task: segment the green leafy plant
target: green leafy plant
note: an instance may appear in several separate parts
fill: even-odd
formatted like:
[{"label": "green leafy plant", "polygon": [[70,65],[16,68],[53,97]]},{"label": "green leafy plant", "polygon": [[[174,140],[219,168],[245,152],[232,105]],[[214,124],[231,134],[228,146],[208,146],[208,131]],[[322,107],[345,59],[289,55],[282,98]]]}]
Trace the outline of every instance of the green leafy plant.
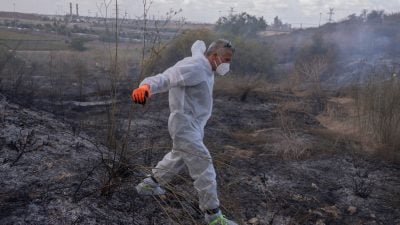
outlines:
[{"label": "green leafy plant", "polygon": [[88,41],[82,38],[73,38],[71,42],[70,43],[70,48],[73,48],[71,49],[79,51],[83,51],[87,50],[87,47],[85,47],[85,43]]}]

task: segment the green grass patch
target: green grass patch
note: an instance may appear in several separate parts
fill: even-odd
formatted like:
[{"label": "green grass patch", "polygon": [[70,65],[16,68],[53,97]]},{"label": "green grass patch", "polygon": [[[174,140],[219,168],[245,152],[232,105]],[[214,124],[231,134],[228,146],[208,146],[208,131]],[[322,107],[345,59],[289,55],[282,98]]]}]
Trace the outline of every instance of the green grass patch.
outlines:
[{"label": "green grass patch", "polygon": [[6,46],[8,48],[18,50],[46,51],[51,50],[64,50],[68,49],[68,44],[63,39],[57,38],[51,35],[46,35],[36,34],[28,32],[23,32],[7,30],[0,30],[0,45]]},{"label": "green grass patch", "polygon": [[0,39],[6,39],[25,40],[39,40],[56,39],[49,35],[45,35],[35,34],[31,32],[23,31],[10,30],[0,29]]}]

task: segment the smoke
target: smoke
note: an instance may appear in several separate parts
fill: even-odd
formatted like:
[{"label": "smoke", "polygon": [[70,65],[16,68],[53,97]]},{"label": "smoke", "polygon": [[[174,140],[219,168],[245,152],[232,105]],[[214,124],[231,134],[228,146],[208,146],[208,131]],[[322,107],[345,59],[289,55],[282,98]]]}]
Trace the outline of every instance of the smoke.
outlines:
[{"label": "smoke", "polygon": [[[277,56],[279,57],[278,62],[284,65],[292,64],[305,56],[301,52],[313,45],[315,35],[321,35],[324,48],[328,48],[330,53],[334,55],[335,61],[332,69],[328,70],[324,75],[326,84],[335,88],[357,83],[363,83],[372,71],[382,71],[388,77],[393,75],[393,73],[399,74],[400,64],[400,25],[400,13],[387,15],[381,11],[373,11],[367,14],[361,14],[360,16],[352,15],[347,19],[337,23],[330,23],[317,28],[295,31],[288,35],[275,37],[271,38]],[[315,54],[311,52],[308,54]]]},{"label": "smoke", "polygon": [[399,69],[400,61],[399,57],[400,53],[399,43],[400,31],[400,27],[395,24],[400,22],[400,14],[394,15],[384,15],[383,12],[379,13],[373,11],[368,16],[366,20],[354,19],[345,21],[336,25],[335,30],[330,36],[331,41],[338,47],[339,66],[335,76],[330,79],[331,84],[336,82],[336,86],[345,86],[351,84],[363,84],[370,78],[371,74],[380,74],[382,79],[387,79],[391,77],[393,73],[398,73]]}]

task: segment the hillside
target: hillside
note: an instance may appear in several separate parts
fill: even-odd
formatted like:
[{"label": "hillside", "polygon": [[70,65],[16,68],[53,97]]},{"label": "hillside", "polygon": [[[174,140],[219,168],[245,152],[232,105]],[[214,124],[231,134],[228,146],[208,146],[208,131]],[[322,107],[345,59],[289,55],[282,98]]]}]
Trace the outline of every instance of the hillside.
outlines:
[{"label": "hillside", "polygon": [[14,12],[10,12],[0,11],[0,16],[1,18],[16,19],[33,20],[42,20],[43,16],[42,15],[34,14],[24,13]]},{"label": "hillside", "polygon": [[[219,95],[215,103],[215,111],[206,131],[206,144],[211,150],[217,169],[222,206],[228,214],[243,224],[272,224],[276,225],[303,224],[381,224],[394,225],[399,223],[399,177],[400,167],[382,162],[370,157],[366,157],[352,150],[354,144],[345,139],[330,138],[316,131],[323,128],[312,114],[306,114],[293,108],[285,112],[287,123],[298,131],[290,135],[280,128],[278,103],[283,98],[292,98],[292,103],[307,102],[312,105],[312,101],[277,92],[266,95],[261,93],[249,96],[252,101],[245,103]],[[198,224],[202,224],[202,217],[197,208],[197,199],[193,194],[190,178],[186,173],[174,180],[167,195],[162,198],[141,197],[136,194],[134,187],[145,175],[148,167],[157,162],[170,147],[167,130],[162,128],[167,119],[165,112],[167,108],[165,96],[153,101],[154,106],[143,116],[137,109],[127,159],[119,168],[113,179],[111,190],[104,187],[114,155],[95,139],[87,134],[80,132],[51,114],[26,108],[8,102],[3,95],[0,106],[1,124],[0,172],[2,189],[0,193],[0,224]]]}]

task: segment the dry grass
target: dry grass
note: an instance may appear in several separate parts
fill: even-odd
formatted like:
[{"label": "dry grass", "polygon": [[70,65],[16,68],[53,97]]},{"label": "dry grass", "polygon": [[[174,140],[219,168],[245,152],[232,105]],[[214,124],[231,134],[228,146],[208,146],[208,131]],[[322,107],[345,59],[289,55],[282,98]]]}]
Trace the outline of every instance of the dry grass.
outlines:
[{"label": "dry grass", "polygon": [[327,102],[325,112],[317,116],[317,120],[328,130],[316,132],[327,138],[338,141],[341,140],[349,140],[360,144],[360,150],[364,153],[370,153],[387,158],[392,158],[388,161],[398,161],[399,157],[400,139],[400,132],[399,128],[400,122],[400,102],[396,103],[400,97],[400,88],[398,80],[391,80],[393,81],[375,82],[353,90],[352,96],[338,97],[330,98]]},{"label": "dry grass", "polygon": [[328,99],[326,107],[325,112],[317,116],[316,119],[326,128],[330,131],[345,136],[352,136],[357,134],[358,130],[356,126],[353,121],[355,114],[354,99],[347,97],[338,98],[336,97]]},{"label": "dry grass", "polygon": [[[278,107],[278,117],[277,117],[280,127],[278,128],[271,128],[253,131],[246,131],[236,132],[232,134],[232,138],[242,143],[248,143],[252,145],[265,145],[264,149],[285,160],[296,160],[305,159],[310,156],[313,145],[312,141],[297,128],[295,128],[294,122],[294,118],[288,114],[291,111],[303,111],[305,107],[304,103],[300,101],[289,101],[280,103]],[[228,154],[240,158],[247,158],[254,155],[253,151],[237,149],[238,148],[228,148]]]},{"label": "dry grass", "polygon": [[289,133],[281,132],[280,135],[280,141],[273,144],[274,149],[275,153],[283,158],[283,159],[288,160],[296,160],[308,158],[311,154],[311,150],[312,144],[308,138],[304,137],[303,138],[300,134],[294,133]]},{"label": "dry grass", "polygon": [[239,159],[249,159],[254,156],[254,151],[252,150],[240,149],[233,146],[224,146],[224,153],[225,157],[229,157]]},{"label": "dry grass", "polygon": [[258,130],[253,132],[245,131],[237,131],[231,134],[232,138],[232,139],[236,140],[241,143],[260,144],[265,144],[265,143],[268,139],[268,134],[267,136],[268,130]]},{"label": "dry grass", "polygon": [[333,140],[336,144],[337,143],[344,140],[348,140],[354,142],[360,143],[364,152],[368,152],[371,153],[377,147],[368,137],[361,135],[360,129],[355,122],[356,118],[355,107],[355,102],[353,98],[345,97],[333,97],[328,99],[326,107],[324,112],[318,115],[316,118],[325,129],[319,129],[312,131],[316,134],[329,140]]},{"label": "dry grass", "polygon": [[347,136],[347,137],[356,135],[358,130],[356,126],[352,123],[348,121],[344,121],[338,120],[328,115],[321,114],[316,117],[317,119],[321,124],[323,126],[329,131],[331,132],[333,136]]},{"label": "dry grass", "polygon": [[288,100],[290,101],[286,101],[279,103],[278,107],[280,112],[282,113],[284,112],[286,113],[290,111],[305,112],[309,109],[309,106],[303,101],[292,101]]},{"label": "dry grass", "polygon": [[383,81],[372,80],[366,85],[356,90],[354,94],[355,101],[356,115],[355,122],[359,130],[360,137],[368,140],[372,140],[377,146],[385,146],[382,148],[378,148],[378,154],[386,155],[390,154],[396,160],[400,159],[400,82],[397,77],[393,77],[392,79]]}]

